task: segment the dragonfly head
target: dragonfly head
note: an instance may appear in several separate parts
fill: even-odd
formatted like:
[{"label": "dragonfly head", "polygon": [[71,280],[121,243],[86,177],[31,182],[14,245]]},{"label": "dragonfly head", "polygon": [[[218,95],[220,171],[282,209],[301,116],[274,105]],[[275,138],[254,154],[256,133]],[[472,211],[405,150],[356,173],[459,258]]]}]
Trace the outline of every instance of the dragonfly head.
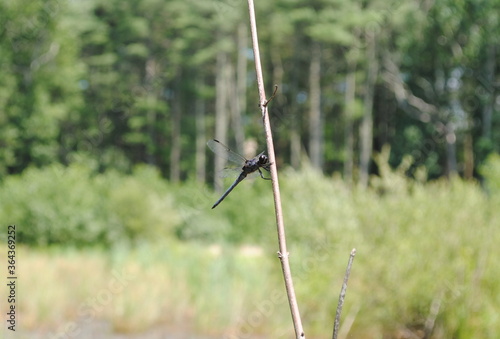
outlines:
[{"label": "dragonfly head", "polygon": [[262,165],[260,166],[267,164],[269,161],[268,157],[266,155],[262,154],[261,154],[258,159],[259,165]]}]

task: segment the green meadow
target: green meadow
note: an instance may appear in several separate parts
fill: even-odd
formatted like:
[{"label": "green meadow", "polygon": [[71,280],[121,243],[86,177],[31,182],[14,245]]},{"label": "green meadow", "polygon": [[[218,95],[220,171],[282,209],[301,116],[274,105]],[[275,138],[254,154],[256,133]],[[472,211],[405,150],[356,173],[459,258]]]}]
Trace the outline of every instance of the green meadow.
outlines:
[{"label": "green meadow", "polygon": [[[19,328],[28,333],[74,336],[97,324],[105,324],[110,332],[131,336],[162,328],[220,338],[267,338],[292,337],[293,329],[278,258],[271,186],[261,180],[244,182],[215,210],[210,209],[218,194],[195,183],[173,185],[165,181],[152,169],[143,166],[129,175],[110,172],[99,174],[84,166],[29,169],[21,175],[7,177],[0,185],[1,221],[16,225],[17,234]],[[368,190],[349,187],[337,177],[325,177],[310,170],[280,172],[280,180],[290,258],[299,305],[307,338],[330,338],[338,297],[350,251],[355,247],[357,252],[351,274],[340,332],[354,338],[405,338],[411,336],[435,338],[496,338],[500,333],[500,266],[498,246],[500,242],[500,159],[494,156],[482,169],[484,183],[454,179],[427,182],[422,169],[418,180],[406,177],[408,166],[404,161],[396,171],[379,164],[381,175],[373,178]]]}]

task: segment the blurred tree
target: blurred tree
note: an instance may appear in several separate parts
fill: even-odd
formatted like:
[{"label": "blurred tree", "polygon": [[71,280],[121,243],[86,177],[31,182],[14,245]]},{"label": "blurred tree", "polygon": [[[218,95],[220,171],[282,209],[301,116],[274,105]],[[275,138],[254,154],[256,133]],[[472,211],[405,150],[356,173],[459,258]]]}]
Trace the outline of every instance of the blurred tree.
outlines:
[{"label": "blurred tree", "polygon": [[41,166],[56,162],[63,161],[66,151],[61,129],[66,122],[72,119],[82,104],[81,92],[78,81],[83,71],[83,65],[78,59],[78,42],[73,32],[68,28],[70,23],[67,17],[66,6],[55,1],[39,2],[20,1],[12,3],[2,2],[0,13],[5,28],[0,34],[2,74],[0,78],[0,158],[0,174],[16,173],[30,165]]},{"label": "blurred tree", "polygon": [[[254,72],[247,64],[251,59],[244,3],[234,1],[146,0],[138,1],[30,2],[22,1],[14,3],[2,3],[0,17],[6,25],[0,36],[2,75],[0,80],[0,174],[18,173],[31,164],[41,166],[54,162],[68,163],[91,160],[98,171],[113,168],[130,172],[131,165],[144,162],[161,167],[163,175],[177,181],[192,175],[204,181],[206,139],[214,135],[241,150],[247,134],[261,139],[260,121],[256,104]],[[300,168],[304,148],[315,167],[327,173],[343,170],[345,179],[367,186],[369,174],[378,170],[370,167],[373,151],[379,151],[386,142],[392,145],[391,164],[399,163],[404,155],[412,155],[415,163],[409,172],[421,164],[427,167],[431,177],[455,173],[469,177],[477,175],[475,169],[500,143],[498,128],[498,36],[489,33],[499,29],[499,4],[492,0],[457,3],[450,0],[420,3],[412,1],[281,0],[274,2],[258,2],[257,14],[263,64],[266,71],[266,89],[280,84],[278,95],[270,106],[279,161]]]},{"label": "blurred tree", "polygon": [[[401,15],[408,20],[399,22],[394,21],[394,32],[399,25],[407,27],[409,23],[415,26],[414,34],[395,36],[396,44],[385,57],[385,73],[389,86],[394,92],[403,110],[417,120],[423,123],[423,127],[433,127],[425,132],[421,146],[429,146],[429,139],[434,149],[425,151],[424,157],[428,157],[436,151],[438,159],[444,153],[444,158],[440,161],[444,171],[438,169],[433,175],[461,173],[466,167],[469,177],[472,173],[471,164],[473,157],[471,153],[473,139],[471,134],[473,117],[480,112],[475,93],[483,87],[481,76],[483,66],[479,64],[479,60],[484,60],[484,37],[481,33],[486,30],[498,29],[498,22],[483,12],[483,6],[476,3],[458,3],[451,1],[443,1],[418,8],[409,6],[406,12]],[[464,153],[459,153],[456,147],[460,144],[464,145]],[[494,2],[488,2],[487,8],[493,13]],[[489,17],[486,22],[491,26],[484,27],[484,18]],[[397,152],[409,152],[405,149]],[[484,122],[488,125],[487,117]]]}]

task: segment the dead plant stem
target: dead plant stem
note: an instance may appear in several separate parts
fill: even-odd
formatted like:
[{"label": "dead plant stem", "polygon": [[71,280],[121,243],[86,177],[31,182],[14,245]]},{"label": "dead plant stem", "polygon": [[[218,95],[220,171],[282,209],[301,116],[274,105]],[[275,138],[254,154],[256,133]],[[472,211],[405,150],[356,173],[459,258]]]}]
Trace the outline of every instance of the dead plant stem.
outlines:
[{"label": "dead plant stem", "polygon": [[274,199],[279,247],[278,255],[280,259],[283,274],[293,322],[296,336],[297,339],[301,339],[305,338],[295,293],[293,283],[289,262],[289,254],[287,250],[284,224],[283,219],[276,161],[267,104],[269,104],[266,98],[260,58],[254,6],[253,0],[248,0],[250,22],[254,56],[259,96],[259,106],[261,110],[265,131],[269,160],[271,164],[270,170]]}]

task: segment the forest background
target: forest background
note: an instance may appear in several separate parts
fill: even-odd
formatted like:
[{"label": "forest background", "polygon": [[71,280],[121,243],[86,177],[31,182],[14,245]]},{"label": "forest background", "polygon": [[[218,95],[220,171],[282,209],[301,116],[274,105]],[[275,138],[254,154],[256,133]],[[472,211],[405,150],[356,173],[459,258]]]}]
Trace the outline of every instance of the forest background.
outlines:
[{"label": "forest background", "polygon": [[[283,292],[276,257],[271,191],[264,181],[243,182],[216,210],[209,210],[223,184],[215,174],[223,167],[207,151],[206,141],[215,137],[246,155],[260,152],[264,146],[245,2],[233,0],[49,1],[0,1],[0,219],[3,225],[17,224],[21,287],[33,293],[19,300],[22,328],[30,333],[64,333],[73,322],[80,335],[86,331],[137,333],[168,329],[220,337],[281,336],[292,332],[285,299],[271,297],[275,291]],[[365,338],[410,336],[444,338],[496,337],[500,332],[500,267],[495,252],[500,236],[500,129],[499,60],[500,4],[494,0],[456,1],[415,1],[278,0],[257,2],[257,21],[268,96],[276,83],[278,92],[268,109],[273,128],[293,269],[297,274],[298,301],[310,337],[327,337],[347,256],[352,246],[358,249],[346,310],[345,333]],[[119,293],[100,294],[119,270],[127,271],[131,278]],[[99,307],[85,307],[93,296]],[[35,278],[38,288],[27,288]]]}]

